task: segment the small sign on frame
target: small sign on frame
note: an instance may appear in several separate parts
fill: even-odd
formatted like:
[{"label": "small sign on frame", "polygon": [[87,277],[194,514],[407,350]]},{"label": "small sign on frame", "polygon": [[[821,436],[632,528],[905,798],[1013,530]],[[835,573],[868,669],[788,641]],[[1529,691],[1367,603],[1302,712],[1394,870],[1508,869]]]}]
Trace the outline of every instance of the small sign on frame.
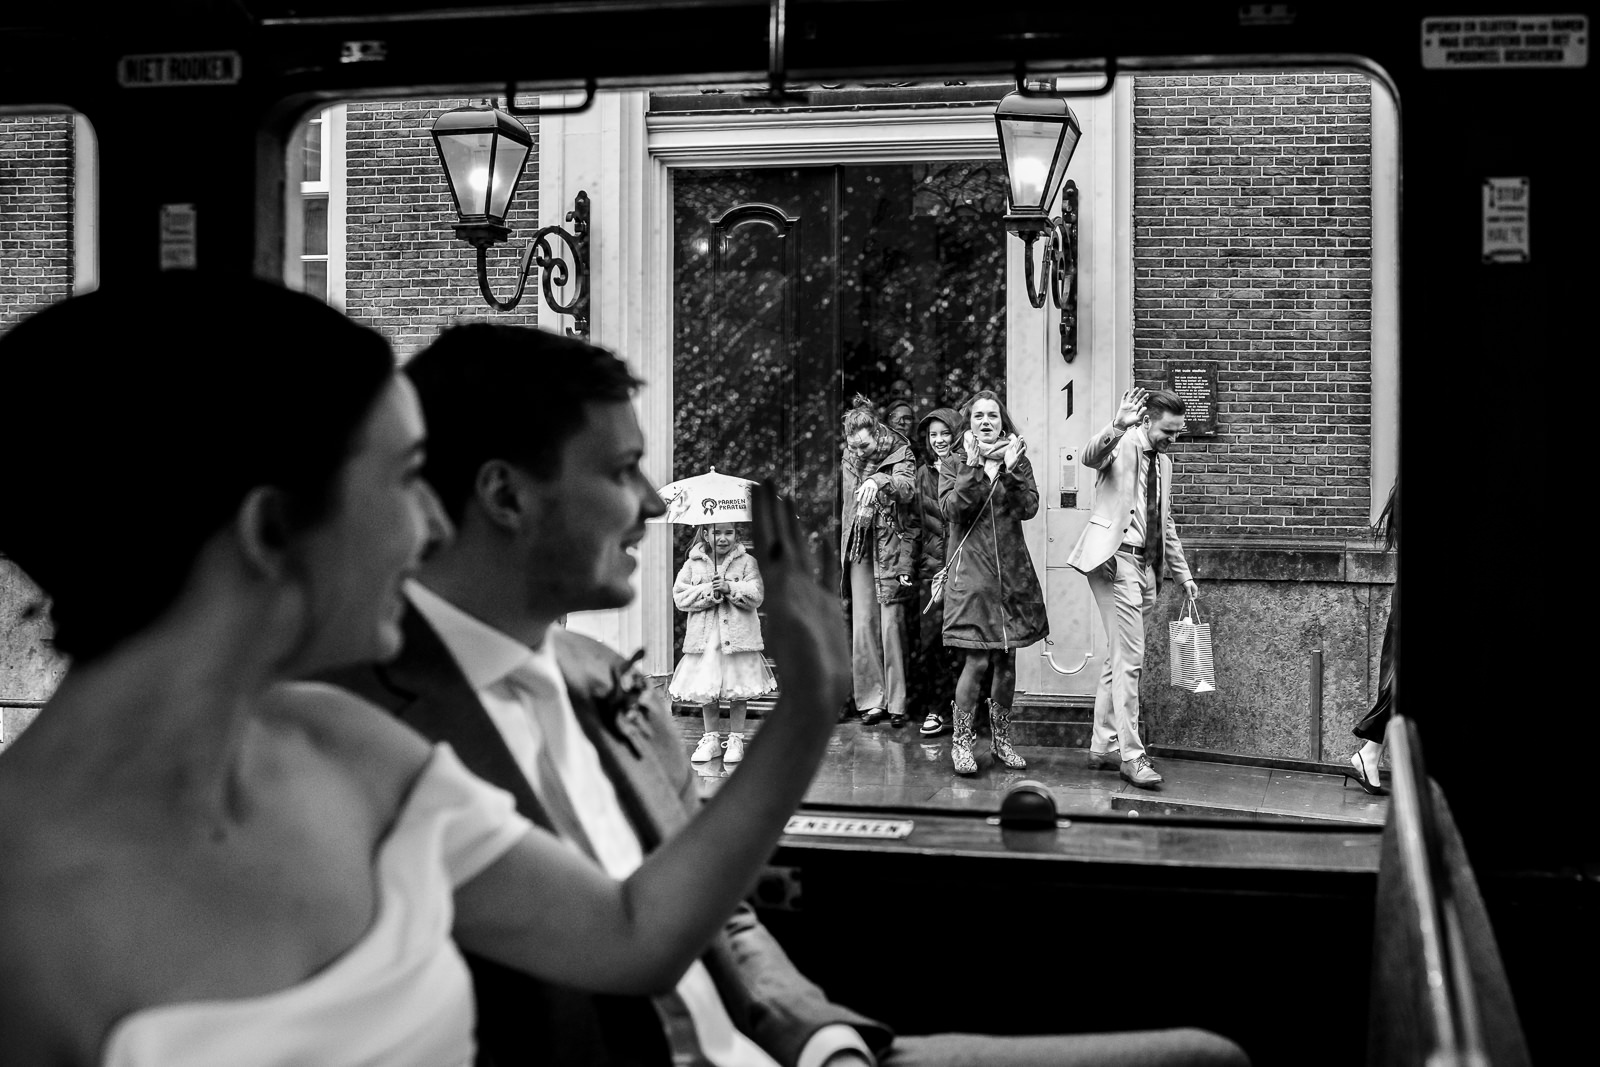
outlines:
[{"label": "small sign on frame", "polygon": [[1530,190],[1529,177],[1485,178],[1482,187],[1482,263],[1528,263],[1531,259],[1529,216]]}]

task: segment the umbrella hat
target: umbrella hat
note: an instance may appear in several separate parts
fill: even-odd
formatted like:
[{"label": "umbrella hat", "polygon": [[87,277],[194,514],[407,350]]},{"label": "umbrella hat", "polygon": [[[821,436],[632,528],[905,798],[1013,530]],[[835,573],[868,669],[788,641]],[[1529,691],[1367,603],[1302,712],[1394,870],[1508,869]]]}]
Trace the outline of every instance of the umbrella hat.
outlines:
[{"label": "umbrella hat", "polygon": [[698,525],[751,521],[751,488],[756,484],[752,480],[721,474],[712,466],[707,473],[675,481],[657,490],[667,508],[666,513],[648,521]]}]

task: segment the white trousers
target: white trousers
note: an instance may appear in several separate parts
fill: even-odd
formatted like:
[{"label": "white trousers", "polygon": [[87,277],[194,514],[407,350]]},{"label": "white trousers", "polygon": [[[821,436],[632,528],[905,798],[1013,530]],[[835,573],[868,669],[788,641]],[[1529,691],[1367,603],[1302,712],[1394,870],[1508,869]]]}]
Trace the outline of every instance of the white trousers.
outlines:
[{"label": "white trousers", "polygon": [[1096,696],[1091,750],[1104,753],[1120,748],[1123,762],[1140,758],[1145,750],[1138,731],[1140,714],[1139,689],[1145,649],[1145,617],[1155,601],[1154,573],[1131,553],[1118,550],[1107,563],[1086,575],[1107,635],[1108,650]]}]

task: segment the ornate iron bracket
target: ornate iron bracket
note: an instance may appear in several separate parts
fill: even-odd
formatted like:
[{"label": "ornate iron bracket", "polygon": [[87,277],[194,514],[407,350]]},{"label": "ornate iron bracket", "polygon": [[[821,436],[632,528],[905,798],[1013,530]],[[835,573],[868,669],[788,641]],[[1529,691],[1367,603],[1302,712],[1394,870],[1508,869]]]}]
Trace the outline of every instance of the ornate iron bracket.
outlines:
[{"label": "ornate iron bracket", "polygon": [[[494,296],[488,278],[487,249],[509,238],[509,227],[490,223],[457,224],[454,228],[458,237],[477,248],[478,278],[481,292],[489,306],[501,311],[511,311],[521,302],[532,267],[538,266],[545,301],[555,313],[572,315],[575,324],[566,331],[569,335],[587,339],[590,333],[590,254],[590,201],[585,191],[579,191],[564,219],[574,225],[571,232],[560,226],[545,226],[536,231],[521,256],[516,293],[507,301]],[[555,287],[564,287],[575,278],[576,284],[572,298],[564,304],[555,294]],[[558,255],[551,241],[552,237],[566,246],[567,255]]]},{"label": "ornate iron bracket", "polygon": [[[1076,355],[1077,301],[1078,193],[1075,182],[1068,180],[1061,191],[1062,215],[1053,219],[1044,219],[1041,213],[1037,221],[1029,220],[1031,226],[1019,219],[1007,218],[1007,224],[1024,242],[1025,280],[1031,307],[1044,308],[1047,294],[1060,311],[1060,352],[1065,362],[1072,362]],[[1036,286],[1033,247],[1042,234],[1045,240],[1039,271],[1040,283]]]}]

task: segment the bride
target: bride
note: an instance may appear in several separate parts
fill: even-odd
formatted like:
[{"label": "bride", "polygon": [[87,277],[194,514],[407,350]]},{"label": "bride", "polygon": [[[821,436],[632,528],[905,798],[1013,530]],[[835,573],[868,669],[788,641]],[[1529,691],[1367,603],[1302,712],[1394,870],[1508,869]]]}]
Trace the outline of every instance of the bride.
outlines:
[{"label": "bride", "polygon": [[55,696],[0,760],[0,1022],[8,1064],[341,1064],[452,1065],[472,1060],[472,990],[455,944],[538,976],[606,993],[668,991],[748,889],[818,764],[850,677],[837,600],[813,583],[793,512],[766,486],[755,492],[757,557],[768,589],[767,643],[786,688],[768,738],[693,823],[621,883],[516,814],[509,796],[466,773],[452,753],[343,691],[289,680],[398,651],[401,586],[429,544],[450,536],[448,523],[419,473],[426,440],[418,406],[383,339],[315,301],[265,283],[171,273],[68,300],[32,316],[0,339],[0,376],[9,384],[8,448],[0,463],[0,551],[47,596],[56,646],[72,663]]}]

